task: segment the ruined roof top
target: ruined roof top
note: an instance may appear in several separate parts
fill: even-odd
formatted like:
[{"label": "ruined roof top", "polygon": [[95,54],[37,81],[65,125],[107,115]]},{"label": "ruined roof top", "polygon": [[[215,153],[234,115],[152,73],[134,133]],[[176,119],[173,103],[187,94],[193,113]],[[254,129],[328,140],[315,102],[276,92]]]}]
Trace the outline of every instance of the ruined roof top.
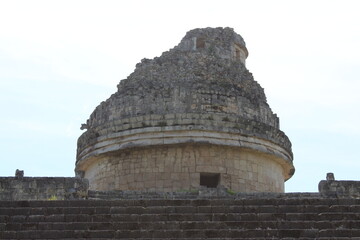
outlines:
[{"label": "ruined roof top", "polygon": [[220,28],[199,28],[188,31],[185,36],[179,44],[175,49],[186,51],[190,51],[195,50],[193,43],[194,38],[200,38],[204,39],[208,47],[212,48],[211,50],[216,52],[217,55],[222,57],[227,58],[231,57],[231,54],[223,54],[227,52],[226,51],[230,52],[234,43],[246,52],[246,58],[248,55],[248,53],[245,42],[242,37],[238,34],[231,28],[228,27],[224,28],[218,27]]}]

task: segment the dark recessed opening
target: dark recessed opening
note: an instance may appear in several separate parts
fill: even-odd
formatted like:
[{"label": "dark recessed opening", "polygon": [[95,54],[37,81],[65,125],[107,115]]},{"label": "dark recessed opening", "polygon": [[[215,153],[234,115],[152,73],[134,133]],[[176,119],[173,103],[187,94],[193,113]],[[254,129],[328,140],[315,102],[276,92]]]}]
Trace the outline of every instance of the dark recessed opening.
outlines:
[{"label": "dark recessed opening", "polygon": [[235,56],[236,60],[240,60],[241,54],[240,56],[240,51],[241,50],[237,49],[235,51]]},{"label": "dark recessed opening", "polygon": [[205,48],[205,39],[203,38],[197,38],[196,41],[196,49]]},{"label": "dark recessed opening", "polygon": [[218,173],[200,173],[200,186],[204,186],[208,188],[217,188],[218,184],[219,186],[220,178],[220,174]]}]

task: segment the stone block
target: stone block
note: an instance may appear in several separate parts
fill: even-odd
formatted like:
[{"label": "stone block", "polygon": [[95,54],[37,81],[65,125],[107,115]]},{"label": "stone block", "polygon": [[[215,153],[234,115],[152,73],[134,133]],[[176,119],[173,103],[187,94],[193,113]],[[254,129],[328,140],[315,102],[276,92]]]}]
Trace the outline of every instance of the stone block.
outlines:
[{"label": "stone block", "polygon": [[360,181],[346,181],[326,180],[328,181],[322,180],[324,181],[320,181],[319,186],[318,186],[320,194],[327,197],[360,197]]}]

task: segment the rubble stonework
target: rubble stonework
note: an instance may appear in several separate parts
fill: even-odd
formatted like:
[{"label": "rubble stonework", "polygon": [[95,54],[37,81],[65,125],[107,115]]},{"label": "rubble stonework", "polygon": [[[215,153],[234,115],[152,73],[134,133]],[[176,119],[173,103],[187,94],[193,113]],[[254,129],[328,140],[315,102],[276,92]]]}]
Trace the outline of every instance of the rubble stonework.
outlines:
[{"label": "rubble stonework", "polygon": [[199,187],[200,173],[220,173],[220,184],[236,191],[254,192],[261,191],[280,192],[284,191],[284,182],[291,177],[293,172],[291,144],[288,138],[279,128],[279,119],[272,111],[267,103],[263,88],[255,80],[244,64],[248,53],[244,40],[230,28],[205,28],[190,30],[179,44],[172,49],[153,59],[143,59],[132,74],[118,84],[118,91],[96,108],[82,128],[87,130],[79,137],[77,156],[76,171],[84,171],[84,177],[90,180],[90,189],[99,190],[139,190],[148,189],[164,191],[175,191],[181,189],[193,189]]},{"label": "rubble stonework", "polygon": [[87,198],[88,190],[88,182],[86,179],[67,177],[0,177],[0,201],[8,200],[8,201],[31,200],[55,200],[76,199],[80,199]]},{"label": "rubble stonework", "polygon": [[327,175],[326,180],[323,180],[319,182],[318,187],[319,192],[322,196],[327,197],[336,197],[340,198],[347,197],[360,198],[360,181],[341,181],[335,180],[334,174],[332,173],[327,173]]}]

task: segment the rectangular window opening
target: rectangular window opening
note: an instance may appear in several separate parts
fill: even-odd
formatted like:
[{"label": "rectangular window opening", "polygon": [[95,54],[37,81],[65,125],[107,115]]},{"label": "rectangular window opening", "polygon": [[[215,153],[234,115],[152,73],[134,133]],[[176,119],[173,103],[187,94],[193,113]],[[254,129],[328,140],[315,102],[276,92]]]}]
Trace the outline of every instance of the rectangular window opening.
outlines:
[{"label": "rectangular window opening", "polygon": [[204,186],[208,188],[217,188],[220,182],[220,174],[218,173],[200,173],[200,186]]},{"label": "rectangular window opening", "polygon": [[205,48],[205,39],[203,38],[196,38],[196,49],[203,48]]}]

